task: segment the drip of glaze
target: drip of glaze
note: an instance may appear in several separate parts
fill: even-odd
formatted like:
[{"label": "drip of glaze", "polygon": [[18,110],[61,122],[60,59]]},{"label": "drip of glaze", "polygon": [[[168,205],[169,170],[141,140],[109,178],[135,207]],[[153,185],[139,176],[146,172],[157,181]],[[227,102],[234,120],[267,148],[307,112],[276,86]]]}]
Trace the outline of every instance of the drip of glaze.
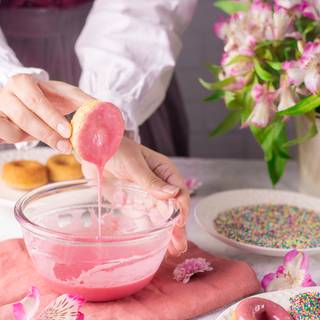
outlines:
[{"label": "drip of glaze", "polygon": [[81,158],[95,165],[97,169],[98,183],[98,236],[102,237],[102,201],[103,203],[102,194],[103,174],[103,170],[107,162],[115,153],[118,149],[124,133],[124,123],[119,109],[109,103],[103,102],[95,106],[93,110],[88,113],[86,119],[78,136],[78,152]]}]

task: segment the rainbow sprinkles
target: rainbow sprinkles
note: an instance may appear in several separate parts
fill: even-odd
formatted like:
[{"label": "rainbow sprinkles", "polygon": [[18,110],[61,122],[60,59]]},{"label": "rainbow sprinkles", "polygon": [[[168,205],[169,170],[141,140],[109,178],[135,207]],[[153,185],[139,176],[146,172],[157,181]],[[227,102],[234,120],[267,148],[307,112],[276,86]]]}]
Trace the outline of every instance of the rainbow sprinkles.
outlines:
[{"label": "rainbow sprinkles", "polygon": [[303,249],[320,247],[320,213],[316,212],[312,210],[284,204],[277,205],[273,204],[260,204],[248,206],[236,207],[220,213],[213,222],[215,228],[218,233],[232,240],[239,242],[262,247],[288,249]]}]

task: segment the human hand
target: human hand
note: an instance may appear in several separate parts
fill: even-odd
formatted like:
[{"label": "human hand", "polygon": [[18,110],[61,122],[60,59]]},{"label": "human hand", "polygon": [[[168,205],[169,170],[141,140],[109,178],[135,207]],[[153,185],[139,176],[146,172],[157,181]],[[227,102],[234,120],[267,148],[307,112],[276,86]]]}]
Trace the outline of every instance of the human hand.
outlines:
[{"label": "human hand", "polygon": [[[168,249],[170,254],[175,255],[179,255],[187,250],[187,243],[185,227],[187,219],[189,203],[189,194],[182,177],[173,163],[165,156],[143,146],[138,144],[127,138],[123,138],[119,149],[106,165],[105,170],[118,179],[124,180],[128,180],[137,184],[154,196],[155,198],[164,200],[175,198],[181,211],[179,220],[174,228],[171,242]],[[96,168],[85,161],[83,168],[84,173],[87,178],[96,178]]]},{"label": "human hand", "polygon": [[58,150],[63,153],[70,153],[72,148],[69,140],[71,133],[71,127],[64,115],[73,112],[81,105],[92,99],[92,97],[86,94],[78,88],[63,82],[53,81],[45,81],[39,80],[30,75],[24,74],[19,74],[10,78],[6,86],[0,89],[0,138],[2,142],[10,143],[14,143],[26,140],[39,140]]}]

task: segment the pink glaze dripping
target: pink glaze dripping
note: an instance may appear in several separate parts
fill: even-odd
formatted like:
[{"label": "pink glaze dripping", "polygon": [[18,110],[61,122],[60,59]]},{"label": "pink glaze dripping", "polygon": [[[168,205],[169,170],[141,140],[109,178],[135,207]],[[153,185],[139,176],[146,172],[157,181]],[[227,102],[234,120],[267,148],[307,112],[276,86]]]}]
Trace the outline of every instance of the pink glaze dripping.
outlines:
[{"label": "pink glaze dripping", "polygon": [[78,136],[78,152],[81,158],[97,166],[98,178],[98,229],[99,227],[98,234],[101,238],[101,226],[102,196],[103,170],[106,163],[117,151],[121,142],[124,132],[124,122],[119,109],[110,103],[105,102],[101,102],[94,107],[92,111],[89,112]]}]

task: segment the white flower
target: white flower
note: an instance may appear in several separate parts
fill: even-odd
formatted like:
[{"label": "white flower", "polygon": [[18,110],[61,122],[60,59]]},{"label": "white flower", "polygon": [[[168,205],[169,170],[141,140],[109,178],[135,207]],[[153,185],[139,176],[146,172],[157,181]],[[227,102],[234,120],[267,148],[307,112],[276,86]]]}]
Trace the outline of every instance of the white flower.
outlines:
[{"label": "white flower", "polygon": [[310,42],[305,45],[304,52],[299,60],[295,61],[288,61],[283,64],[283,67],[286,71],[290,82],[296,86],[300,86],[303,82],[306,88],[313,94],[316,94],[320,92],[320,43],[314,42]]},{"label": "white flower", "polygon": [[265,275],[261,282],[262,287],[266,291],[274,291],[304,287],[309,287],[317,285],[313,281],[308,271],[309,265],[309,259],[307,255],[302,252],[295,250],[290,250],[285,256],[283,265],[279,266],[276,272]]},{"label": "white flower", "polygon": [[287,109],[295,105],[296,103],[294,93],[290,84],[286,76],[284,76],[281,78],[281,82],[279,90],[280,100],[278,107],[278,111],[282,111]]},{"label": "white flower", "polygon": [[289,10],[297,6],[301,5],[303,1],[301,0],[275,0],[275,2],[278,6]]},{"label": "white flower", "polygon": [[283,9],[276,9],[273,15],[272,35],[272,39],[275,40],[282,40],[289,35],[290,28],[292,25],[293,17],[289,15],[287,10]]},{"label": "white flower", "polygon": [[258,84],[253,87],[252,92],[252,96],[255,102],[255,105],[253,110],[247,121],[246,125],[253,125],[257,127],[262,128],[266,127],[270,122],[273,115],[276,109],[274,104],[275,96],[275,92],[269,91],[267,87],[263,85]]}]

